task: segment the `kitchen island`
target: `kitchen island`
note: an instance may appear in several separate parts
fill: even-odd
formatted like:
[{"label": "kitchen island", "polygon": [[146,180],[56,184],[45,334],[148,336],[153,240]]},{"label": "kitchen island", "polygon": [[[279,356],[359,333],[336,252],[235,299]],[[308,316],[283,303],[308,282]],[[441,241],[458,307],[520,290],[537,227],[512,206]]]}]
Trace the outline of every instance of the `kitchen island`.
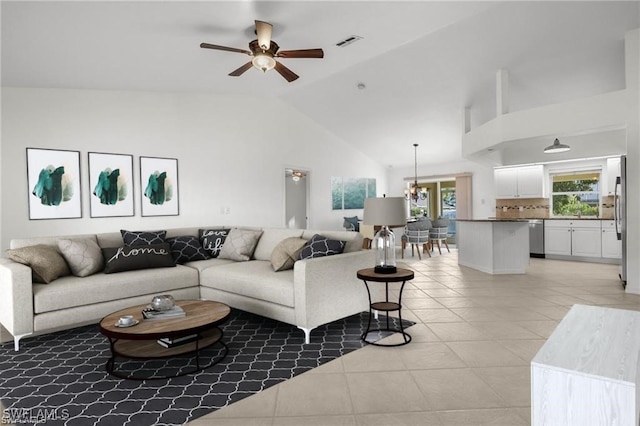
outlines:
[{"label": "kitchen island", "polygon": [[529,224],[527,220],[511,219],[491,219],[469,220],[457,219],[458,230],[457,234],[458,264],[491,274],[524,274],[529,264]]}]

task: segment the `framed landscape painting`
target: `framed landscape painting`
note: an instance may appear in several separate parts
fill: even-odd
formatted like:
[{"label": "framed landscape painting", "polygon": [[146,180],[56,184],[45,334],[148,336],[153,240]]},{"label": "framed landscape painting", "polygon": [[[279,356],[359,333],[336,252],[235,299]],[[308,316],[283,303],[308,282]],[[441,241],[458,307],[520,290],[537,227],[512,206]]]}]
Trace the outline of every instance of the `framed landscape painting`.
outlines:
[{"label": "framed landscape painting", "polygon": [[51,219],[82,218],[80,178],[80,151],[26,148],[27,160],[28,188],[29,219]]},{"label": "framed landscape painting", "polygon": [[179,205],[178,168],[178,160],[170,158],[145,157],[140,156],[140,163],[141,189],[141,208],[142,216],[156,216],[179,215]]},{"label": "framed landscape painting", "polygon": [[90,196],[90,214],[91,218],[104,217],[115,217],[134,216],[133,185],[133,155],[89,152],[88,157]]}]

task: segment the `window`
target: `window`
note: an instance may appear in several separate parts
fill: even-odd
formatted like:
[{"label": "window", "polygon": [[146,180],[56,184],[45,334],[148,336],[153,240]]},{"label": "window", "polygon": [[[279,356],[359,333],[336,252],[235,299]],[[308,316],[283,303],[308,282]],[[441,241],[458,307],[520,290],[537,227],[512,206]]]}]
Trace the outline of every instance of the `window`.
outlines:
[{"label": "window", "polygon": [[600,170],[597,171],[562,172],[564,173],[551,174],[552,190],[552,216],[599,216],[600,192]]}]

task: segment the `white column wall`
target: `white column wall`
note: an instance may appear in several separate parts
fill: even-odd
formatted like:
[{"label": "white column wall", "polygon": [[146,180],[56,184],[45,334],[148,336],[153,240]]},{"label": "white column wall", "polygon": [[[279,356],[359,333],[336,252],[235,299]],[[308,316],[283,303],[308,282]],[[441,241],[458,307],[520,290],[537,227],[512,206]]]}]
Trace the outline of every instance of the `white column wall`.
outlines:
[{"label": "white column wall", "polygon": [[[343,216],[362,215],[362,210],[331,210],[331,176],[376,178],[379,191],[387,186],[386,169],[278,99],[251,96],[50,89],[2,88],[2,131],[0,240],[3,251],[12,238],[50,235],[109,232],[125,229],[146,229],[208,225],[284,226],[284,168],[293,165],[310,170],[310,229],[342,229]],[[81,151],[82,219],[28,220],[26,147],[74,150]],[[102,152],[134,155],[134,188],[135,216],[120,218],[89,218],[88,152]],[[140,217],[139,156],[178,158],[180,216]]]}]

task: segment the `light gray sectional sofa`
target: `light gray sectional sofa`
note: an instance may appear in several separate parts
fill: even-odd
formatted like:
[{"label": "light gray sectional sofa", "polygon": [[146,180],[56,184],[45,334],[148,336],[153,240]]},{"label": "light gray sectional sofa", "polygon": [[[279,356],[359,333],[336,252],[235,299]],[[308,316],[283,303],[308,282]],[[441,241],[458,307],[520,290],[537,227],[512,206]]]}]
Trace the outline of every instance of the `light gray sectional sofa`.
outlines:
[{"label": "light gray sectional sofa", "polygon": [[[261,230],[262,234],[251,259],[243,262],[217,258],[194,261],[172,267],[136,270],[109,274],[101,272],[85,277],[69,275],[57,279],[47,284],[33,283],[31,267],[0,257],[0,342],[12,341],[18,351],[20,338],[99,322],[101,318],[114,311],[139,304],[149,303],[154,295],[170,294],[176,299],[206,299],[220,301],[230,306],[297,326],[304,332],[306,343],[310,341],[310,331],[321,325],[368,309],[368,300],[363,283],[356,278],[356,270],[373,266],[374,258],[370,251],[362,249],[362,235],[356,232],[307,230],[278,228],[249,228]],[[316,233],[332,239],[347,241],[343,254],[295,261],[294,269],[275,272],[270,261],[273,249],[283,240],[290,237],[311,238]],[[123,246],[123,241],[120,232],[98,234],[20,239],[11,240],[11,249],[41,244],[57,247],[58,239],[94,239],[101,248]],[[197,236],[199,229],[217,227],[192,227],[188,228],[167,229],[167,238],[186,235]]]}]

